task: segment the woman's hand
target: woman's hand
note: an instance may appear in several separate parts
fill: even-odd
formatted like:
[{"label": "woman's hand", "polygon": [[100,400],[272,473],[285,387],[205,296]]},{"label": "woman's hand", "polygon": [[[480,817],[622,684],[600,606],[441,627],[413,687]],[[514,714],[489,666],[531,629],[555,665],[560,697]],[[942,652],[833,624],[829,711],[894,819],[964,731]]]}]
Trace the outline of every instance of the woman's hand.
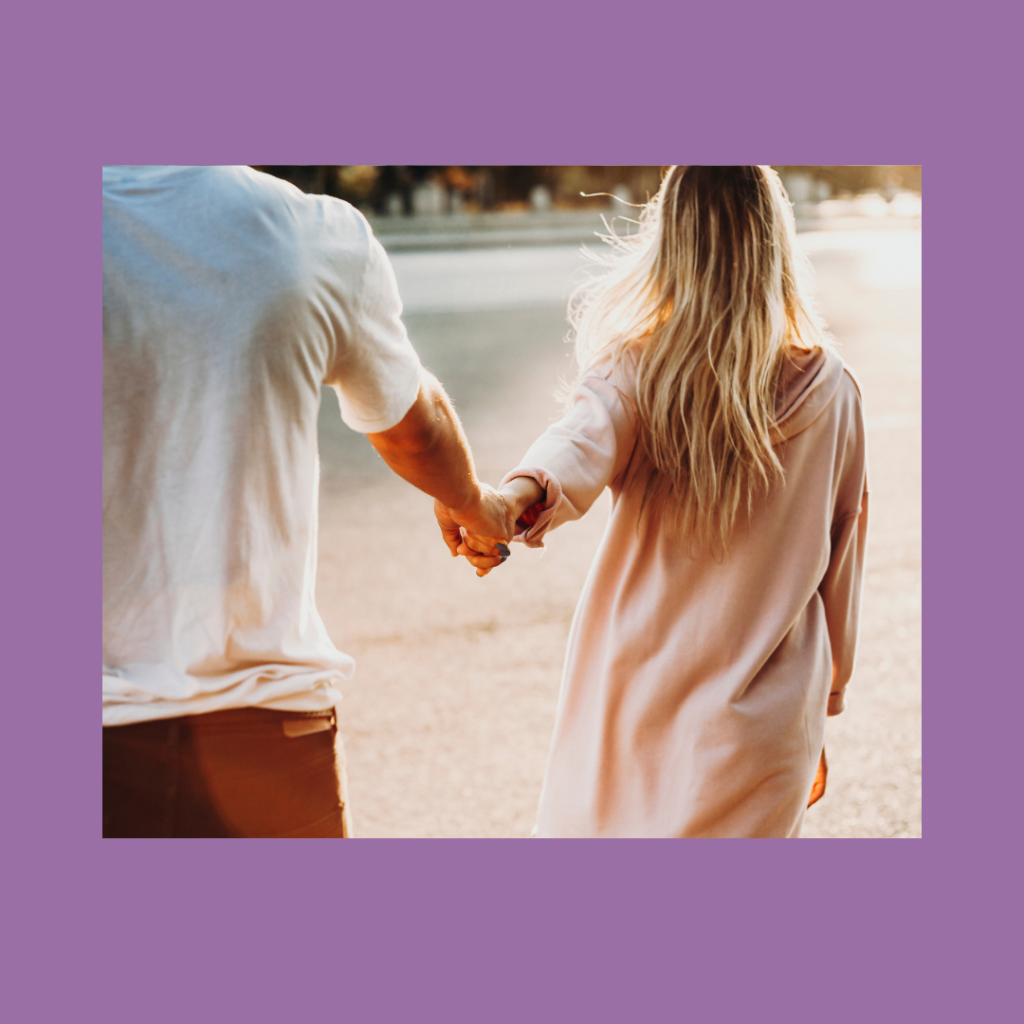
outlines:
[{"label": "woman's hand", "polygon": [[526,530],[537,522],[546,496],[545,490],[537,480],[529,476],[515,477],[501,487],[500,492],[505,499],[515,525]]},{"label": "woman's hand", "polygon": [[816,775],[812,786],[807,807],[810,807],[823,797],[825,793],[828,768],[824,745],[821,755]]},{"label": "woman's hand", "polygon": [[504,562],[510,556],[510,548],[498,538],[490,537],[483,537],[464,531],[461,542],[458,547],[457,553],[464,556],[477,570],[477,575],[481,577],[486,576],[491,570]]}]

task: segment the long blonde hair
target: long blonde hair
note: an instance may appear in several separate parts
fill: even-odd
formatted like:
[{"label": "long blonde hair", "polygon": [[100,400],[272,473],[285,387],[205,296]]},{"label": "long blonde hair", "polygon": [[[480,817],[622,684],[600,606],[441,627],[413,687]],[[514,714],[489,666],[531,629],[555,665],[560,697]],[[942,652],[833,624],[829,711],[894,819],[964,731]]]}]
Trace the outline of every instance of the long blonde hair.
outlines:
[{"label": "long blonde hair", "polygon": [[772,443],[777,441],[776,398],[789,350],[810,350],[825,344],[824,325],[806,296],[806,265],[797,252],[793,212],[778,175],[767,166],[676,166],[668,169],[657,196],[643,208],[636,233],[623,237],[609,232],[605,254],[590,254],[605,270],[575,293],[570,312],[580,374],[610,355],[618,361],[629,348],[636,352],[637,401],[642,442],[652,467],[642,507],[665,506],[692,538],[725,550],[740,510],[751,511],[755,494],[782,477],[782,465]]}]

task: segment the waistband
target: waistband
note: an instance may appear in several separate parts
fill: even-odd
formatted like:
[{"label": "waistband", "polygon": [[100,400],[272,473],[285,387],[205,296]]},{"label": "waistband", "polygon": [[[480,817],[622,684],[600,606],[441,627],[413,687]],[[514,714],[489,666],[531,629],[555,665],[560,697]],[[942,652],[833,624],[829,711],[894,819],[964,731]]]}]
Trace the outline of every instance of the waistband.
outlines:
[{"label": "waistband", "polygon": [[256,707],[244,707],[219,710],[200,714],[158,719],[104,728],[135,731],[141,734],[160,735],[185,728],[200,732],[263,731],[276,733],[295,738],[332,729],[337,725],[336,711],[334,707],[317,711],[287,711]]}]

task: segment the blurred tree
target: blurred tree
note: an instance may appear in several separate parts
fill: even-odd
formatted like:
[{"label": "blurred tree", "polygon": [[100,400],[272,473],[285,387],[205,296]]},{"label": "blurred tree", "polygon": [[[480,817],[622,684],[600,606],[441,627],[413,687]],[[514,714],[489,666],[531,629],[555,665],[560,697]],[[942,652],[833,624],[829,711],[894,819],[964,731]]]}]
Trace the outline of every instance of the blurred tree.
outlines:
[{"label": "blurred tree", "polygon": [[528,207],[532,190],[542,184],[552,196],[556,207],[607,207],[607,193],[625,186],[635,201],[643,202],[658,189],[662,169],[658,167],[606,166],[583,167],[514,165],[502,166],[376,166],[360,165],[312,166],[262,165],[256,168],[288,181],[307,192],[334,195],[362,208],[381,214],[390,210],[408,214],[412,211],[412,191],[425,181],[433,180],[462,197],[464,209],[511,209]]},{"label": "blurred tree", "polygon": [[336,195],[358,206],[371,203],[382,168],[366,165],[347,165],[331,168],[334,174],[336,187]]},{"label": "blurred tree", "polygon": [[[609,207],[609,193],[628,194],[634,203],[643,203],[657,192],[664,168],[651,166],[412,166],[337,165],[333,166],[262,166],[257,168],[289,181],[304,191],[332,195],[349,201],[365,211],[379,214],[410,214],[413,209],[413,191],[424,182],[432,181],[459,197],[458,208],[465,210],[508,210],[529,208],[532,189],[541,184],[550,192],[555,208]],[[871,191],[890,193],[921,190],[921,166],[911,165],[810,165],[776,165],[782,175],[800,174],[827,185],[830,193],[836,196]],[[613,212],[628,215],[628,208],[615,204]]]},{"label": "blurred tree", "polygon": [[921,193],[921,166],[914,165],[774,165],[781,174],[802,173],[817,181],[827,183],[833,196],[852,195],[870,191],[909,191]]}]

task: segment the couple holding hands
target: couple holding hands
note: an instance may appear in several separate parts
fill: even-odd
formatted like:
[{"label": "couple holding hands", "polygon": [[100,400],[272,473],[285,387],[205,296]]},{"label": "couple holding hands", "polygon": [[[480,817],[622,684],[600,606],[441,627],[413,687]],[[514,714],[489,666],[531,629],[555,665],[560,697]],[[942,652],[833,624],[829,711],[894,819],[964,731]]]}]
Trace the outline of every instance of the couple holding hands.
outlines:
[{"label": "couple holding hands", "polygon": [[439,383],[421,367],[401,324],[398,292],[387,258],[357,211],[243,168],[111,168],[104,171],[104,835],[347,836],[350,830],[335,706],[354,662],[331,645],[312,601],[316,558],[316,420],[321,382],[337,389],[344,422],[365,434],[394,471],[432,496],[445,544],[486,576],[508,557],[512,540],[540,548],[548,531],[582,516],[608,487],[613,510],[574,615],[535,833],[541,837],[798,837],[806,808],[825,792],[825,718],[842,712],[856,646],[868,507],[865,435],[859,386],[835,350],[809,297],[790,205],[777,175],[769,167],[674,166],[628,238],[612,239],[601,269],[570,308],[579,374],[563,416],[538,439],[496,490],[479,484],[457,417]]}]

